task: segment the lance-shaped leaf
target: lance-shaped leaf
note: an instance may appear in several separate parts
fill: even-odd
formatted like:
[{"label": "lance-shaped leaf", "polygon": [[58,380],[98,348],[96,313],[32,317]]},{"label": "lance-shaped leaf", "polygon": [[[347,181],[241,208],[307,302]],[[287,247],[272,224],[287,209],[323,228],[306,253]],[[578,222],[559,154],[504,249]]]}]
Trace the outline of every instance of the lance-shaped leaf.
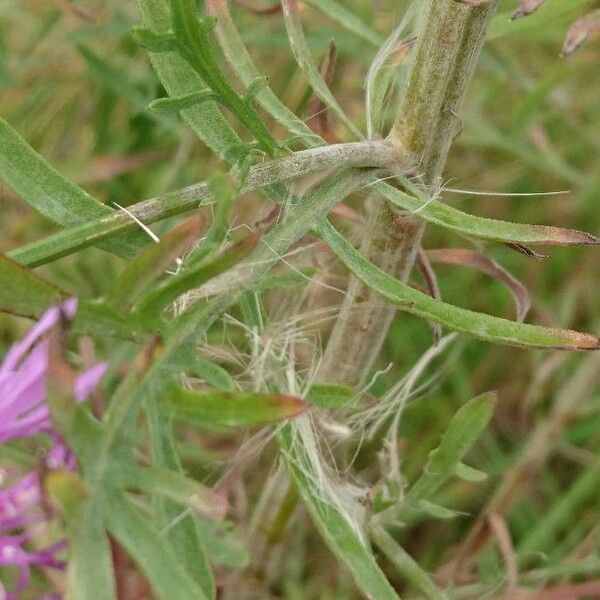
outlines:
[{"label": "lance-shaped leaf", "polygon": [[286,28],[292,51],[297,62],[314,91],[345,125],[351,133],[360,138],[364,137],[361,133],[347,116],[329,89],[322,77],[312,57],[307,43],[304,34],[300,18],[297,0],[281,0]]},{"label": "lance-shaped leaf", "polygon": [[524,285],[494,260],[473,250],[457,248],[445,248],[441,249],[428,250],[425,255],[432,263],[462,266],[476,269],[498,280],[506,286],[514,299],[518,321],[523,321],[529,310],[531,303],[530,297],[528,292]]},{"label": "lance-shaped leaf", "polygon": [[122,312],[126,312],[141,296],[152,282],[162,276],[169,267],[174,267],[175,260],[196,241],[202,229],[202,222],[198,219],[191,219],[182,223],[166,234],[160,242],[149,247],[133,260],[129,262],[105,298],[107,304]]},{"label": "lance-shaped leaf", "polygon": [[279,421],[291,418],[305,411],[308,406],[301,398],[282,394],[265,394],[249,392],[228,392],[220,390],[209,390],[203,391],[187,390],[177,386],[173,386],[168,389],[162,405],[171,412],[175,418],[194,424],[209,426],[224,426],[233,427],[254,425]]},{"label": "lance-shaped leaf", "polygon": [[153,467],[130,467],[117,469],[116,479],[125,489],[142,491],[153,495],[157,495],[172,501],[210,519],[223,519],[228,509],[226,498],[200,483],[188,478],[172,469]]},{"label": "lance-shaped leaf", "polygon": [[107,505],[103,511],[109,530],[137,564],[154,590],[156,597],[162,600],[188,600],[193,599],[204,600],[208,598],[200,586],[188,574],[170,546],[166,541],[164,534],[155,528],[148,517],[141,514],[124,493],[112,492]]},{"label": "lance-shaped leaf", "polygon": [[232,245],[214,258],[193,267],[171,278],[144,297],[134,309],[134,313],[142,322],[146,319],[152,319],[159,315],[166,306],[184,293],[191,289],[199,286],[212,278],[229,269],[250,253],[256,246],[260,238],[259,234],[253,234]]},{"label": "lance-shaped leaf", "polygon": [[20,265],[4,255],[0,255],[0,279],[3,283],[0,287],[0,311],[14,314],[31,318],[37,318],[51,306],[66,298],[68,294],[64,291],[43,279],[30,270]]},{"label": "lance-shaped leaf", "polygon": [[[112,214],[113,210],[99,202],[81,188],[66,179],[52,167],[36,152],[26,142],[5,120],[0,118],[0,177],[25,201],[40,213],[58,224],[67,226],[83,223],[90,219]],[[102,247],[115,250],[121,254],[127,255],[146,242],[139,234],[133,233],[128,237]]]},{"label": "lance-shaped leaf", "polygon": [[412,288],[382,271],[367,260],[326,220],[319,227],[320,234],[337,256],[356,277],[366,285],[394,304],[409,312],[457,331],[492,342],[509,345],[572,350],[594,350],[600,348],[600,340],[595,336],[575,331],[554,329],[520,323],[460,308],[440,301]]},{"label": "lance-shaped leaf", "polygon": [[448,479],[454,475],[463,473],[462,464],[462,459],[481,434],[491,419],[496,399],[495,393],[485,393],[469,401],[459,409],[451,421],[437,448],[432,452],[421,476],[408,491],[403,504],[408,511],[423,509],[420,505],[423,501],[428,502],[435,497],[437,491]]},{"label": "lance-shaped leaf", "polygon": [[425,197],[406,179],[401,180],[411,188],[411,195],[389,185],[378,183],[372,186],[387,199],[395,205],[428,221],[467,236],[505,243],[530,244],[565,246],[578,245],[594,245],[600,243],[600,239],[588,233],[564,228],[539,225],[520,224],[470,215],[432,198]]},{"label": "lance-shaped leaf", "polygon": [[379,567],[370,549],[360,537],[337,507],[323,498],[321,491],[311,478],[316,476],[311,469],[311,465],[298,443],[294,443],[291,427],[287,425],[280,430],[278,440],[289,473],[314,523],[330,550],[349,570],[358,588],[369,598],[380,600],[399,600],[398,596]]},{"label": "lance-shaped leaf", "polygon": [[353,389],[345,385],[332,383],[317,383],[312,385],[307,395],[307,399],[313,404],[322,408],[331,409],[339,408],[351,402],[358,395]]}]

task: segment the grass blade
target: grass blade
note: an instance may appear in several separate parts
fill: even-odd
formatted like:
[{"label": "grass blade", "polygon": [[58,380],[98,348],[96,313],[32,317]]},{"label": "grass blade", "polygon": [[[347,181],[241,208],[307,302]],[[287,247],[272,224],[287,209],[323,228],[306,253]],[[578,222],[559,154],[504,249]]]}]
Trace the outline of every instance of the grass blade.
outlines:
[{"label": "grass blade", "polygon": [[291,48],[297,63],[315,92],[355,137],[362,138],[362,134],[347,116],[327,86],[314,62],[304,35],[299,13],[297,0],[281,0],[286,28]]},{"label": "grass blade", "polygon": [[383,38],[375,31],[349,10],[334,0],[305,0],[306,4],[323,13],[352,33],[377,47],[383,43]]},{"label": "grass blade", "polygon": [[320,234],[336,255],[358,279],[396,305],[409,312],[457,331],[492,342],[509,345],[572,350],[594,350],[600,348],[600,341],[596,336],[569,330],[552,329],[515,322],[460,308],[440,301],[412,288],[382,271],[363,257],[328,221],[324,221],[319,227]]}]

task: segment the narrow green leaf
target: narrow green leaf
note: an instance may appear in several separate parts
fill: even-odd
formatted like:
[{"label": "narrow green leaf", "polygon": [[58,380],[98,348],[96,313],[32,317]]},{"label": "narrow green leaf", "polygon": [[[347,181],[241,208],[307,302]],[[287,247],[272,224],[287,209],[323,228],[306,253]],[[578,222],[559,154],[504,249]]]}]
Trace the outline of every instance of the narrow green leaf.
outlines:
[{"label": "narrow green leaf", "polygon": [[176,51],[178,48],[176,36],[171,32],[155,32],[145,27],[137,26],[132,29],[133,38],[136,42],[151,52],[158,53]]},{"label": "narrow green leaf", "polygon": [[364,258],[326,219],[319,226],[319,233],[337,256],[358,279],[396,305],[409,312],[457,331],[492,342],[510,345],[571,350],[593,350],[600,348],[600,340],[595,336],[569,330],[552,329],[515,322],[464,309],[442,302],[414,289],[385,273]]},{"label": "narrow green leaf", "polygon": [[436,519],[445,520],[453,519],[460,515],[460,513],[424,499],[418,502],[415,506],[415,510],[425,514]]},{"label": "narrow green leaf", "polygon": [[[85,500],[63,515],[66,521],[69,546],[69,557],[67,573],[67,590],[66,599],[71,600],[116,600],[116,590],[114,578],[111,552],[103,522],[98,509],[97,503],[90,500]],[[63,489],[57,490],[58,481],[54,481],[52,494],[68,493],[63,486],[68,483],[63,480],[60,484]]]},{"label": "narrow green leaf", "polygon": [[506,243],[553,245],[561,246],[599,244],[600,240],[596,237],[584,232],[556,227],[513,223],[466,214],[442,202],[426,197],[412,184],[406,178],[400,178],[404,184],[410,186],[411,195],[389,185],[378,183],[372,187],[392,203],[422,218],[427,221],[468,236]]},{"label": "narrow green leaf", "polygon": [[344,124],[351,133],[360,139],[364,136],[347,116],[329,89],[322,77],[313,59],[305,38],[300,18],[297,0],[281,0],[286,28],[292,51],[298,64],[314,91]]},{"label": "narrow green leaf", "polygon": [[492,416],[497,394],[489,392],[481,395],[469,401],[459,409],[451,421],[437,448],[431,452],[423,473],[406,494],[405,505],[415,507],[423,501],[428,501],[433,498],[436,492],[459,468],[465,455],[475,442],[488,424]]},{"label": "narrow green leaf", "polygon": [[296,444],[293,443],[291,426],[287,425],[279,431],[278,439],[285,461],[286,466],[298,491],[316,526],[331,551],[350,571],[358,588],[369,598],[380,600],[398,600],[398,596],[377,564],[371,551],[360,538],[337,508],[324,500],[314,484],[309,480],[311,466]]},{"label": "narrow green leaf", "polygon": [[349,10],[335,0],[305,0],[306,4],[322,12],[347,30],[377,47],[383,43],[383,38],[375,31]]},{"label": "narrow green leaf", "polygon": [[284,289],[299,285],[305,285],[311,281],[319,271],[316,267],[309,267],[302,269],[271,274],[265,277],[259,284],[258,289],[261,293],[273,290]]},{"label": "narrow green leaf", "polygon": [[207,90],[202,90],[179,96],[172,96],[155,100],[148,105],[148,109],[159,113],[168,113],[180,111],[208,101],[215,101],[217,98],[213,91]]},{"label": "narrow green leaf", "polygon": [[[216,597],[216,584],[201,533],[198,513],[182,514],[181,501],[185,499],[186,491],[181,489],[181,482],[174,482],[172,478],[183,478],[181,465],[175,447],[175,440],[171,419],[165,419],[153,398],[146,406],[146,414],[148,418],[152,459],[155,466],[167,472],[164,478],[155,478],[154,485],[164,480],[165,486],[159,485],[157,489],[146,480],[147,491],[154,492],[153,504],[155,519],[159,527],[165,530],[170,544],[181,563],[202,589],[207,597],[212,600]],[[171,490],[172,501],[165,497],[165,487]],[[219,510],[226,509],[222,502],[216,502],[215,506],[219,505]],[[220,514],[212,516],[225,516]]]},{"label": "narrow green leaf", "polygon": [[214,17],[199,18],[197,6],[195,0],[170,0],[173,29],[179,43],[179,52],[218,97],[220,102],[225,105],[248,130],[255,138],[265,152],[272,157],[277,153],[278,146],[270,132],[250,102],[246,101],[230,84],[222,72],[217,61],[211,38],[211,30],[215,24]]},{"label": "narrow green leaf", "polygon": [[0,311],[36,319],[51,306],[63,300],[68,296],[66,292],[46,281],[28,269],[20,265],[4,255],[0,255],[0,298]]},{"label": "narrow green leaf", "polygon": [[137,490],[163,497],[172,501],[210,519],[220,519],[224,517],[227,511],[227,499],[197,481],[188,478],[174,470],[153,466],[151,467],[140,467],[118,468],[116,478],[121,486],[128,490]]},{"label": "narrow green leaf", "polygon": [[202,229],[202,222],[198,219],[190,219],[173,228],[159,243],[153,244],[146,249],[137,257],[129,262],[105,298],[106,304],[123,313],[127,312],[147,289],[150,284],[163,275],[169,267],[174,267],[175,260],[196,241]]},{"label": "narrow green leaf", "polygon": [[[68,226],[83,223],[90,219],[112,214],[113,210],[99,202],[86,192],[62,176],[31,148],[27,143],[5,120],[0,118],[0,177],[25,201],[40,213],[58,224]],[[142,238],[134,235],[111,244],[111,248],[120,253],[130,254],[138,246]]]},{"label": "narrow green leaf", "polygon": [[[224,158],[231,147],[241,143],[240,139],[226,120],[214,102],[206,102],[189,108],[182,111],[182,116],[212,151]],[[170,96],[181,96],[207,89],[207,85],[187,62],[177,52],[163,52],[151,54],[153,65],[163,85]],[[168,4],[165,0],[137,0],[144,24],[149,29],[160,34],[171,33],[171,19]]]},{"label": "narrow green leaf", "polygon": [[[260,78],[260,74],[247,50],[228,9],[228,0],[205,0],[205,6],[207,11],[217,18],[215,33],[227,60],[236,74],[248,89],[256,79]],[[293,134],[300,137],[308,146],[324,144],[317,135],[311,130],[309,126],[284,104],[279,99],[270,87],[266,86],[256,93],[256,100],[271,116],[283,125]]]},{"label": "narrow green leaf", "polygon": [[220,390],[229,391],[235,389],[235,383],[228,371],[216,363],[207,359],[196,357],[194,361],[187,366],[186,373],[193,376],[201,378],[208,384]]},{"label": "narrow green leaf", "polygon": [[372,530],[371,534],[376,544],[381,550],[392,564],[398,569],[399,573],[414,585],[424,597],[430,600],[447,600],[448,596],[435,585],[425,570],[421,568],[417,562],[387,532],[383,527],[377,527]]},{"label": "narrow green leaf", "polygon": [[135,317],[140,321],[155,319],[167,305],[184,293],[202,284],[229,269],[252,251],[260,239],[257,235],[250,235],[222,252],[213,259],[203,262],[172,277],[147,295],[143,299],[134,310]]},{"label": "narrow green leaf", "polygon": [[306,398],[312,403],[322,408],[331,409],[339,408],[352,401],[356,396],[356,392],[351,388],[342,384],[326,383],[318,383],[311,386]]},{"label": "narrow green leaf", "polygon": [[[209,204],[213,202],[207,184],[201,183],[168,193],[158,198],[153,198],[139,202],[127,208],[127,211],[118,210],[106,215],[66,229],[43,239],[10,252],[9,256],[23,265],[36,266],[47,263],[92,245],[98,245],[105,240],[107,248],[113,243],[112,238],[140,232],[139,221],[147,225]],[[140,246],[147,245],[149,238],[146,242]]]},{"label": "narrow green leaf", "polygon": [[458,477],[466,481],[479,483],[485,481],[487,478],[487,474],[477,469],[475,469],[463,463],[459,463],[456,469],[454,474]]},{"label": "narrow green leaf", "polygon": [[168,390],[162,405],[171,412],[175,418],[191,423],[208,426],[225,426],[232,427],[253,425],[279,421],[293,417],[305,411],[307,407],[306,403],[300,398],[281,394],[266,394],[247,392],[226,392],[218,390],[193,391],[174,386]]},{"label": "narrow green leaf", "polygon": [[109,497],[109,501],[103,512],[110,531],[133,559],[145,576],[160,600],[188,600],[192,599],[205,600],[207,596],[186,571],[165,538],[152,524],[147,517],[142,515],[124,493],[112,492]]},{"label": "narrow green leaf", "polygon": [[186,267],[199,261],[219,247],[225,241],[229,228],[229,216],[233,202],[239,191],[231,182],[227,176],[221,173],[217,173],[211,177],[208,184],[212,196],[216,202],[216,208],[213,215],[212,221],[204,238],[198,246],[188,256],[186,260]]}]

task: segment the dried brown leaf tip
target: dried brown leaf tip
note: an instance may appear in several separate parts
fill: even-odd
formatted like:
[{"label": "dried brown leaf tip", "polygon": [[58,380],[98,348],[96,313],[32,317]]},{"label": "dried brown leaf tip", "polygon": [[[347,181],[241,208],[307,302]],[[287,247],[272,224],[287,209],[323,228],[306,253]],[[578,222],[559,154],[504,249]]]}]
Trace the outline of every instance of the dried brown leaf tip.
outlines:
[{"label": "dried brown leaf tip", "polygon": [[[310,117],[307,122],[313,131],[329,143],[335,143],[339,141],[335,131],[335,128],[331,114],[327,106],[318,95],[313,94],[309,100],[308,109]],[[337,56],[337,47],[334,41],[331,39],[327,52],[321,64],[320,71],[322,77],[329,88],[333,80],[334,73]]]},{"label": "dried brown leaf tip", "polygon": [[561,53],[561,58],[571,54],[581,47],[591,35],[600,32],[600,9],[596,9],[590,13],[574,22],[568,31],[565,39]]},{"label": "dried brown leaf tip", "polygon": [[511,15],[511,20],[515,20],[529,15],[536,11],[538,8],[546,2],[546,0],[520,0],[519,6],[517,10]]}]

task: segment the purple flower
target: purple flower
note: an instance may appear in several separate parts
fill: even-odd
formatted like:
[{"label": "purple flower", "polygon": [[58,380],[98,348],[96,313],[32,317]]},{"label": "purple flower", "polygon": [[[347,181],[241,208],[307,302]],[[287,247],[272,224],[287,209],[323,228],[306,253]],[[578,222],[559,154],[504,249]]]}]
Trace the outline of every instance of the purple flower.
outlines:
[{"label": "purple flower", "polygon": [[[48,310],[22,340],[11,347],[0,366],[0,443],[41,434],[49,435],[53,445],[44,458],[46,470],[67,469],[73,471],[76,467],[76,458],[53,427],[51,416],[46,400],[49,343],[43,336],[58,323],[72,320],[77,310],[77,298],[72,298]],[[31,539],[32,528],[47,518],[42,507],[43,494],[40,474],[36,471],[14,478],[11,473],[0,470],[0,567],[11,566],[18,568],[19,574],[15,590],[7,594],[0,584],[0,600],[14,600],[30,584],[30,566],[64,568],[64,563],[55,557],[66,548],[66,542],[62,542],[40,551],[28,551],[24,547]],[[99,363],[75,379],[73,393],[77,401],[83,402],[96,386],[106,370],[106,363]],[[10,486],[4,487],[7,479],[15,480]]]}]

